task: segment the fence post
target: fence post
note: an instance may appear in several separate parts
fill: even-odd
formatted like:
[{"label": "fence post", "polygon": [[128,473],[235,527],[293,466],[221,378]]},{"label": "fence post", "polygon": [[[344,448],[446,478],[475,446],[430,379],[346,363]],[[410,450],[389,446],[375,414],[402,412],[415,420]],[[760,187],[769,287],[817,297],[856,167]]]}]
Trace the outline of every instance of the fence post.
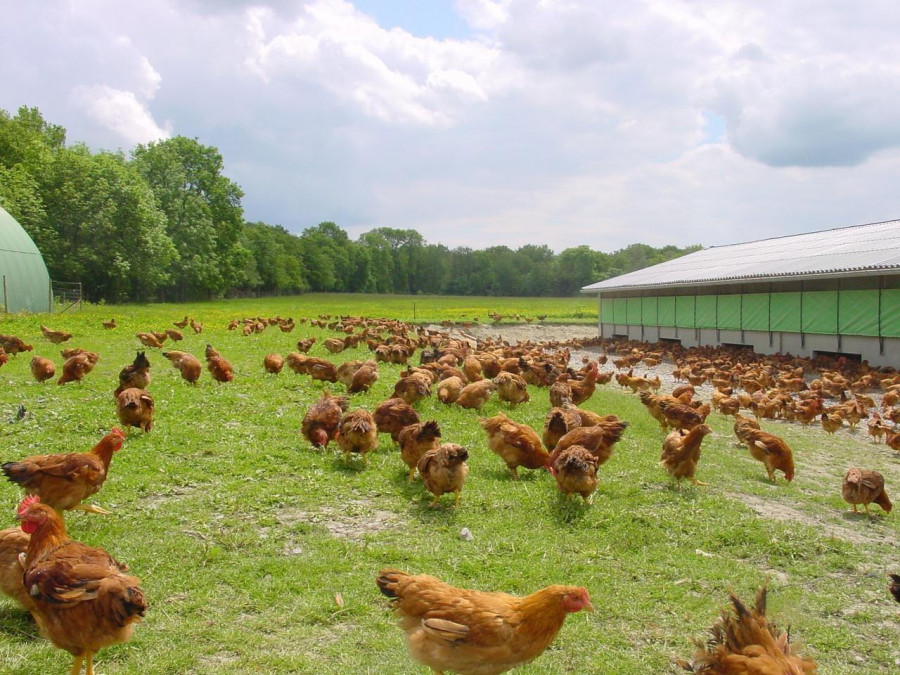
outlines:
[{"label": "fence post", "polygon": [[2,281],[3,283],[3,295],[4,311],[8,314],[10,313],[9,308],[7,292],[7,286],[6,275],[3,275]]}]

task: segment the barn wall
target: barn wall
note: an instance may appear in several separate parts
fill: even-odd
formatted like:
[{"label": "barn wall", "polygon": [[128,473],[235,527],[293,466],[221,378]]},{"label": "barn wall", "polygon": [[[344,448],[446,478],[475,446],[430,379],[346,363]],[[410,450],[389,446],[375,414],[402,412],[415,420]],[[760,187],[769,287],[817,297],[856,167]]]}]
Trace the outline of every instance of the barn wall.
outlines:
[{"label": "barn wall", "polygon": [[690,295],[680,288],[656,293],[604,294],[599,298],[600,332],[603,337],[626,336],[630,339],[652,342],[662,339],[678,340],[685,347],[727,344],[749,345],[759,353],[789,353],[800,356],[813,356],[817,351],[857,354],[874,365],[900,366],[900,276],[870,276],[861,278],[779,283],[777,291],[768,285],[729,285],[703,288]]}]

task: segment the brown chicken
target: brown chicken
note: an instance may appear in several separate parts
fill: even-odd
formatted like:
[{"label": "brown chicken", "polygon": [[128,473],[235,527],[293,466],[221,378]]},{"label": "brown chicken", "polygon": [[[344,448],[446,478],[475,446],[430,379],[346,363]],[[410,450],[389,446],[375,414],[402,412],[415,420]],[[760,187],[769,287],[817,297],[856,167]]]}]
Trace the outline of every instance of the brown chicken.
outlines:
[{"label": "brown chicken", "polygon": [[192,319],[189,322],[190,327],[191,327],[195,334],[200,334],[203,330],[203,324]]},{"label": "brown chicken", "polygon": [[366,360],[356,371],[347,389],[347,393],[354,393],[367,392],[379,380],[379,371],[377,363],[373,360]]},{"label": "brown chicken", "polygon": [[400,398],[409,404],[412,405],[418,401],[431,395],[431,389],[432,381],[429,375],[419,372],[414,372],[400,379],[395,383],[392,398]]},{"label": "brown chicken", "polygon": [[542,440],[546,449],[550,452],[554,450],[560,438],[573,429],[577,428],[582,426],[582,419],[577,409],[573,407],[554,407],[548,413],[545,419]]},{"label": "brown chicken", "polygon": [[581,587],[553,585],[524,597],[519,597],[497,592],[486,592],[456,588],[429,575],[411,575],[391,568],[381,570],[376,582],[382,593],[391,599],[394,610],[400,618],[400,626],[405,633],[409,654],[417,662],[427,666],[437,675],[450,671],[459,675],[498,675],[518,666],[529,663],[542,654],[554,640],[568,615],[582,610],[593,611],[587,590]]},{"label": "brown chicken", "polygon": [[318,400],[309,407],[302,422],[301,433],[315,447],[327,447],[328,442],[334,440],[339,431],[341,419],[349,404],[346,396],[334,396],[326,389]]},{"label": "brown chicken", "polygon": [[105,321],[101,321],[103,328],[109,330],[117,328],[117,322],[115,318]]},{"label": "brown chicken", "polygon": [[465,386],[465,382],[458,376],[451,376],[441,380],[437,384],[437,398],[443,403],[448,405],[457,401],[461,392]]},{"label": "brown chicken", "polygon": [[572,395],[571,402],[575,405],[579,405],[587,400],[594,394],[600,373],[596,361],[589,364],[588,370],[583,380],[570,382],[570,387]]},{"label": "brown chicken", "polygon": [[867,429],[869,434],[875,443],[879,443],[886,435],[890,430],[890,426],[886,424],[878,412],[873,412],[867,422]]},{"label": "brown chicken", "polygon": [[118,419],[123,426],[140,428],[144,432],[150,431],[153,425],[154,401],[151,395],[146,390],[135,387],[130,387],[120,392],[116,398],[116,411]]},{"label": "brown chicken", "polygon": [[333,383],[337,382],[337,369],[335,365],[328,360],[315,357],[305,357],[303,364],[304,371],[314,380]]},{"label": "brown chicken", "polygon": [[841,429],[843,425],[843,417],[838,413],[827,413],[823,412],[820,417],[821,425],[822,427],[827,433],[832,434]]},{"label": "brown chicken", "polygon": [[417,467],[426,489],[434,495],[434,499],[430,505],[432,508],[436,507],[441,495],[452,492],[455,496],[455,508],[459,506],[460,494],[469,470],[467,463],[468,453],[464,447],[453,443],[445,443],[434,449],[428,450],[419,460]]},{"label": "brown chicken", "polygon": [[666,468],[667,472],[677,480],[677,485],[680,490],[682,479],[686,478],[696,485],[707,485],[694,478],[701,453],[701,445],[704,437],[713,432],[708,424],[701,424],[688,432],[674,431],[664,439],[660,460],[660,464]]},{"label": "brown chicken", "polygon": [[591,503],[593,495],[599,483],[597,476],[598,462],[595,456],[587,449],[578,445],[568,447],[557,455],[552,466],[552,472],[556,478],[558,489],[569,499],[576,493],[581,495],[585,503]]},{"label": "brown chicken", "polygon": [[345,461],[349,462],[352,453],[357,453],[363,458],[364,464],[368,465],[368,453],[376,449],[378,445],[377,427],[371,413],[363,409],[359,409],[343,414],[336,439],[338,445],[344,453]]},{"label": "brown chicken", "polygon": [[569,380],[569,375],[566,371],[559,375],[554,383],[550,386],[549,395],[551,406],[556,407],[560,407],[565,403],[572,403],[573,394]]},{"label": "brown chicken", "polygon": [[402,458],[409,468],[409,482],[413,481],[419,460],[425,453],[438,447],[440,442],[441,432],[438,422],[433,420],[409,425],[399,431],[398,438]]},{"label": "brown chicken", "polygon": [[788,634],[782,632],[765,617],[767,589],[764,585],[758,592],[755,606],[752,610],[745,606],[733,593],[730,597],[734,610],[734,615],[724,609],[720,618],[711,630],[712,639],[694,641],[698,648],[691,662],[679,661],[680,665],[687,671],[701,675],[816,675],[818,666],[813,660],[802,657],[792,651]]},{"label": "brown chicken", "polygon": [[215,381],[222,383],[233,382],[234,374],[232,365],[225,359],[213,348],[211,344],[207,344],[205,355],[207,362],[207,368]]},{"label": "brown chicken", "polygon": [[663,400],[659,402],[659,408],[666,421],[667,426],[672,429],[689,430],[705,422],[706,417],[710,411],[710,405],[706,404],[697,409],[681,403],[673,403],[667,400]]},{"label": "brown chicken", "polygon": [[885,490],[885,482],[882,474],[874,470],[862,469],[853,467],[847,470],[842,482],[841,494],[844,500],[852,505],[854,513],[858,513],[857,506],[862,503],[867,515],[871,515],[868,507],[869,503],[876,503],[888,514],[892,509],[892,504]]},{"label": "brown chicken", "polygon": [[399,432],[406,426],[418,423],[420,419],[418,413],[410,405],[400,398],[390,398],[378,405],[373,413],[379,433],[389,433],[394,443],[399,443]]},{"label": "brown chicken", "polygon": [[202,372],[202,364],[196,357],[186,352],[176,351],[172,350],[161,353],[164,357],[168,358],[173,367],[179,370],[183,379],[192,384],[196,384]]},{"label": "brown chicken", "polygon": [[184,339],[183,333],[177,330],[171,329],[166,329],[165,332],[168,338],[169,338],[173,341],[180,341]]},{"label": "brown chicken", "polygon": [[83,352],[67,359],[64,363],[62,369],[62,374],[56,384],[63,385],[71,381],[82,382],[84,378],[94,367],[100,358],[98,354],[91,352]]},{"label": "brown chicken", "polygon": [[0,347],[2,347],[6,353],[15,356],[20,352],[33,350],[33,345],[27,344],[19,337],[11,335],[0,335]]},{"label": "brown chicken", "polygon": [[152,380],[149,373],[150,363],[146,356],[144,351],[139,351],[136,356],[132,364],[125,367],[119,372],[119,386],[114,392],[114,397],[118,397],[119,394],[126,389],[133,388],[146,389]]},{"label": "brown chicken", "polygon": [[88,453],[72,453],[34,456],[0,465],[0,469],[8,479],[24,488],[27,495],[39,495],[45,504],[58,511],[74,509],[95,513],[106,514],[110,513],[93,505],[81,504],[83,500],[99,491],[106,479],[113,454],[121,449],[126,435],[116,428],[107,434]]},{"label": "brown chicken", "polygon": [[520,375],[507,372],[502,372],[492,379],[496,386],[497,395],[500,400],[508,402],[513,406],[530,401],[530,397],[527,387],[527,382]]},{"label": "brown chicken", "polygon": [[283,370],[284,360],[279,354],[272,353],[265,356],[263,365],[266,372],[270,374],[278,374]]},{"label": "brown chicken", "polygon": [[52,330],[41,324],[40,329],[43,335],[50,341],[55,344],[59,344],[73,338],[72,334],[67,332]]},{"label": "brown chicken", "polygon": [[483,406],[490,398],[496,387],[493,380],[486,379],[465,385],[460,392],[455,404],[463,408],[480,410]]},{"label": "brown chicken", "polygon": [[48,358],[38,356],[34,356],[30,364],[30,368],[32,375],[36,381],[41,382],[51,379],[55,377],[56,369],[54,362]]},{"label": "brown chicken", "polygon": [[145,347],[162,348],[162,343],[152,332],[139,332],[134,334]]},{"label": "brown chicken", "polygon": [[17,527],[0,530],[0,592],[16,601],[22,608],[32,612],[35,605],[24,585],[22,561],[27,550],[30,536]]},{"label": "brown chicken", "polygon": [[738,445],[745,445],[748,443],[747,432],[751,429],[759,430],[760,428],[759,422],[756,419],[747,417],[737,413],[734,417],[733,431],[738,441]]},{"label": "brown chicken", "polygon": [[184,320],[173,322],[173,325],[177,327],[177,328],[184,329],[188,324],[190,320],[188,316],[186,316],[182,319]]},{"label": "brown chicken", "polygon": [[502,412],[490,418],[479,418],[479,422],[488,435],[488,448],[493,452],[501,457],[510,471],[514,480],[518,480],[517,467],[522,466],[529,469],[549,468],[550,454],[542,446],[541,439],[535,431],[527,425],[515,422]]},{"label": "brown chicken", "polygon": [[785,441],[779,437],[761,430],[748,429],[745,434],[750,453],[755,459],[764,463],[769,478],[773,483],[777,481],[773,471],[778,470],[783,472],[785,479],[789,482],[793,480],[794,474],[794,463],[791,449]]},{"label": "brown chicken", "polygon": [[23,579],[35,604],[33,614],[40,629],[58,648],[68,651],[74,656],[73,675],[78,675],[85,660],[87,675],[93,675],[93,655],[102,648],[130,640],[134,625],[144,616],[147,606],[138,578],[124,574],[128,568],[102,549],[92,548],[69,538],[61,516],[34,496],[25,498],[17,510],[22,529],[31,536],[25,558]]},{"label": "brown chicken", "polygon": [[593,426],[576,428],[570,431],[560,438],[551,456],[551,465],[562,451],[571,446],[578,445],[585,447],[593,454],[598,461],[598,466],[604,464],[612,454],[613,447],[623,436],[630,423],[618,419]]},{"label": "brown chicken", "polygon": [[900,602],[900,575],[896,574],[891,574],[887,575],[891,578],[891,582],[889,586],[889,590],[891,594],[897,602]]}]

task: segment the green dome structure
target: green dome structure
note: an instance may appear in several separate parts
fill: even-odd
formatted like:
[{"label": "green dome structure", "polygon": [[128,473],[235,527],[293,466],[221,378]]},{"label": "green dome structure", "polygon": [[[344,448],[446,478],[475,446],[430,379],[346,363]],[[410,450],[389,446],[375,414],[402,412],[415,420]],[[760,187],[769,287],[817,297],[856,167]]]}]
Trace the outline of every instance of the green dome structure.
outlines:
[{"label": "green dome structure", "polygon": [[33,241],[18,222],[0,206],[0,285],[0,302],[8,313],[29,312],[51,312],[51,283],[47,267],[39,250]]}]

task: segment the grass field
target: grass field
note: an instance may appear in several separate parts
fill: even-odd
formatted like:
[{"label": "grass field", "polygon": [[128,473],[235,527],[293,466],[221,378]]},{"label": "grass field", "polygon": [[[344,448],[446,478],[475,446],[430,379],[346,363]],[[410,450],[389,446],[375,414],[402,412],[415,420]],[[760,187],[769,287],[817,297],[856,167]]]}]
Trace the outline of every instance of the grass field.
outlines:
[{"label": "grass field", "polygon": [[[0,462],[35,454],[87,450],[117,422],[111,393],[120,369],[134,358],[137,330],[161,330],[188,313],[206,325],[202,335],[187,334],[181,347],[200,356],[208,341],[235,365],[235,382],[219,386],[204,373],[197,387],[189,387],[155,350],[148,350],[157,410],[155,428],[146,435],[133,429],[102,490],[89,501],[114,512],[109,517],[70,511],[66,518],[72,537],[107,549],[141,578],[151,607],[131,643],[100,651],[97,666],[103,675],[239,673],[426,673],[407,656],[400,632],[373,580],[384,565],[433,574],[455,585],[524,594],[551,583],[585,585],[598,611],[571,616],[551,649],[520,673],[638,675],[679,672],[670,659],[690,656],[692,637],[703,637],[732,589],[750,601],[758,585],[770,579],[769,612],[829,674],[897,672],[899,606],[888,596],[886,574],[899,568],[897,515],[854,516],[840,498],[840,477],[851,464],[879,469],[890,487],[900,485],[900,464],[892,451],[845,430],[832,437],[785,422],[765,425],[793,445],[798,468],[794,483],[769,484],[762,466],[734,444],[730,420],[714,413],[698,476],[711,485],[677,490],[657,463],[663,435],[635,397],[607,384],[583,407],[619,415],[633,423],[601,473],[602,483],[592,506],[562,502],[549,473],[523,471],[515,484],[499,459],[488,451],[475,411],[444,407],[433,398],[416,404],[423,419],[439,419],[445,442],[460,442],[470,450],[470,473],[458,512],[446,501],[435,510],[420,483],[407,484],[406,467],[386,436],[367,467],[345,463],[337,450],[315,451],[298,434],[306,406],[320,396],[322,385],[288,371],[269,377],[261,368],[265,353],[291,351],[299,338],[331,334],[302,326],[289,335],[272,329],[250,337],[224,330],[228,320],[249,315],[315,316],[323,312],[413,319],[431,321],[485,318],[488,312],[548,315],[547,322],[597,321],[594,300],[324,296],[189,305],[105,306],[57,316],[13,317],[0,321],[0,332],[20,335],[60,365],[59,348],[41,337],[39,323],[76,334],[69,344],[99,351],[102,360],[82,385],[36,384],[29,375],[27,352],[0,369]],[[30,619],[0,597],[0,674],[37,675],[69,672],[71,657],[37,636]],[[480,414],[488,417],[502,410],[540,430],[549,405],[547,390],[533,389],[531,402],[513,410],[493,399]],[[351,406],[371,408],[390,395],[400,367],[380,364],[381,378],[371,392],[353,396]],[[4,481],[0,489],[0,528],[12,526],[20,491]],[[367,356],[364,347],[332,357],[337,362]],[[119,329],[104,332],[100,320],[117,317]],[[13,421],[20,403],[29,411],[24,421]],[[462,527],[473,532],[472,542],[459,537]],[[329,356],[318,343],[310,354]]]}]

